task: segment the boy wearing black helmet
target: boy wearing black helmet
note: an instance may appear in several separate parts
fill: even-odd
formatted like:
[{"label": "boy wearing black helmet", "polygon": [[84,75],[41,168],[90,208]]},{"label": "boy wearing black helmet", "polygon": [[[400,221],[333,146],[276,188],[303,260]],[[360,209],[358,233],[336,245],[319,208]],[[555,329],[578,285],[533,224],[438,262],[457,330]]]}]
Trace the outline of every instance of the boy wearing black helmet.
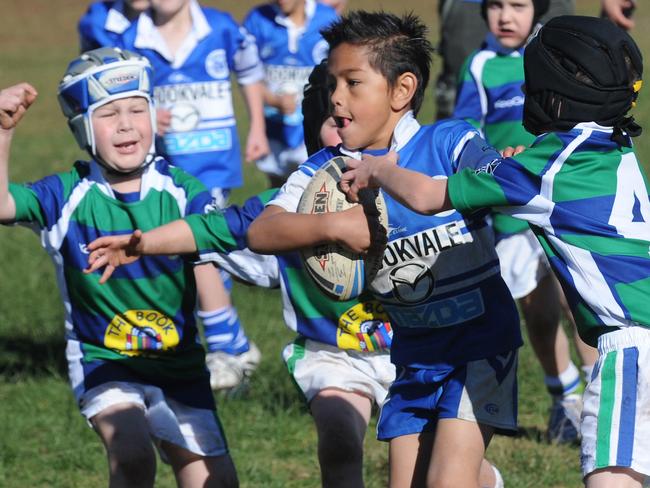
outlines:
[{"label": "boy wearing black helmet", "polygon": [[[529,340],[543,370],[545,386],[552,400],[546,438],[553,442],[572,443],[579,439],[579,427],[582,404],[580,371],[571,360],[567,335],[561,325],[563,298],[543,251],[526,222],[496,212],[491,215],[502,275],[513,297],[517,299],[525,322]],[[522,87],[524,80],[523,52],[528,39],[541,25],[537,22],[549,9],[549,0],[483,0],[481,12],[489,28],[489,33],[481,49],[469,56],[462,70],[454,117],[465,119],[480,130],[488,143],[499,150],[509,146],[529,146],[536,138],[522,126],[524,98]],[[582,360],[585,377],[589,376],[596,358],[595,350],[576,338],[576,345]],[[565,310],[565,315],[571,319],[571,313]]]},{"label": "boy wearing black helmet", "polygon": [[524,109],[524,126],[538,136],[532,148],[513,158],[490,157],[477,158],[477,169],[467,167],[445,180],[435,180],[396,166],[394,155],[351,163],[342,185],[352,199],[363,186],[379,186],[415,211],[433,214],[453,207],[466,214],[489,206],[529,222],[563,287],[583,340],[598,347],[599,357],[584,396],[581,461],[587,487],[640,486],[650,471],[647,429],[650,401],[647,385],[650,380],[650,310],[646,305],[650,289],[650,203],[644,177],[630,140],[642,130],[627,113],[634,105],[641,86],[642,55],[630,36],[610,22],[598,18],[564,16],[551,20],[527,46],[524,58],[526,99]]}]

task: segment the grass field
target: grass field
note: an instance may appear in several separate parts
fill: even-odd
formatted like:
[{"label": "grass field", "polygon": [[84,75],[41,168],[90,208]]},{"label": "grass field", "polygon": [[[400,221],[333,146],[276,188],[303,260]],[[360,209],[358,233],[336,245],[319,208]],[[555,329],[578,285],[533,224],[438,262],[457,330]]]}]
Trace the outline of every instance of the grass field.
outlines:
[{"label": "grass field", "polygon": [[[50,260],[31,231],[20,228],[0,228],[0,487],[57,487],[100,486],[107,485],[107,468],[101,443],[79,415],[67,383],[63,336],[63,314]],[[233,296],[248,332],[262,350],[264,357],[247,399],[219,399],[219,409],[243,487],[309,487],[319,485],[314,426],[281,361],[280,348],[292,338],[282,323],[278,292],[237,286]],[[2,0],[0,39],[0,88],[22,80],[32,82],[41,93],[38,101],[16,134],[10,171],[12,181],[35,180],[47,174],[68,168],[75,158],[84,157],[75,144],[55,101],[56,86],[69,60],[77,54],[76,22],[85,9],[86,2],[75,0]],[[487,455],[500,467],[508,487],[579,487],[578,448],[550,446],[542,440],[549,402],[542,383],[540,370],[528,346],[522,349],[520,371],[520,424],[523,432],[518,438],[495,438]],[[434,3],[415,0],[388,1],[350,0],[351,7],[396,11],[414,10],[428,23],[435,41],[437,23]],[[386,445],[373,439],[374,419],[366,440],[365,472],[368,487],[384,486],[387,473]],[[650,53],[650,34],[642,27],[649,24],[650,8],[641,1],[634,34],[644,53]],[[263,188],[265,181],[252,167],[246,166],[246,186],[234,193],[235,203]],[[239,20],[256,2],[246,0],[204,1],[232,12]],[[650,98],[642,92],[636,119],[650,128]],[[167,466],[159,465],[157,486],[174,486],[173,476]],[[650,143],[644,135],[637,140],[641,161],[650,162]],[[596,14],[598,0],[577,0],[578,12]],[[419,119],[428,123],[434,114],[431,92]]]}]

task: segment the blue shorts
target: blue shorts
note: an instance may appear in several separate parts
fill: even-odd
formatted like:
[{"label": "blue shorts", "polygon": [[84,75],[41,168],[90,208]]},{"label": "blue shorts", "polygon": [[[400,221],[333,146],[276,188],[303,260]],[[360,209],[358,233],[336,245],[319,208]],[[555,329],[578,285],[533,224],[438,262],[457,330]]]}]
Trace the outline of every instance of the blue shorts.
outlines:
[{"label": "blue shorts", "polygon": [[461,366],[433,370],[404,367],[399,368],[396,380],[389,389],[388,399],[382,407],[377,428],[377,436],[379,440],[388,440],[401,436],[435,430],[438,419],[462,419],[492,426],[499,430],[517,431],[517,350],[489,358],[473,361]]}]

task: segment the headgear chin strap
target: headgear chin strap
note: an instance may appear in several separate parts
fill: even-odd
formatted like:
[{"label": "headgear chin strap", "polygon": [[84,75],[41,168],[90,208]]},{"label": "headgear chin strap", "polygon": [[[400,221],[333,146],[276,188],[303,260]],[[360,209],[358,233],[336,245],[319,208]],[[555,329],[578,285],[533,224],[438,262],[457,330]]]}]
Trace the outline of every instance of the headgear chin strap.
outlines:
[{"label": "headgear chin strap", "polygon": [[565,131],[582,122],[595,122],[603,126],[614,127],[612,139],[621,145],[628,145],[629,141],[623,134],[634,137],[641,133],[641,127],[625,114],[634,106],[641,85],[638,81],[642,74],[642,58],[638,47],[627,33],[606,19],[576,16],[560,16],[549,21],[527,45],[524,55],[525,82],[524,125],[529,132],[538,134],[549,131]]},{"label": "headgear chin strap", "polygon": [[101,48],[84,53],[70,63],[58,89],[58,100],[75,138],[81,148],[85,150],[110,174],[125,176],[136,174],[153,161],[155,154],[155,139],[152,139],[152,144],[145,159],[139,167],[132,170],[124,171],[109,166],[97,152],[91,120],[93,112],[98,108],[115,100],[132,97],[142,97],[148,101],[153,134],[156,127],[156,114],[153,100],[152,69],[147,59],[137,54],[117,48]]}]

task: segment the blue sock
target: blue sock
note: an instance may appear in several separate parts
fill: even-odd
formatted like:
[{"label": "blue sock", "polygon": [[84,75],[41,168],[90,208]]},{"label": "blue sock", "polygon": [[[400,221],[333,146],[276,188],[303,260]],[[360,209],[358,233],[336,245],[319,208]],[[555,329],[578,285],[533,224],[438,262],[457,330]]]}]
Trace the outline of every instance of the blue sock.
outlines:
[{"label": "blue sock", "polygon": [[199,311],[198,315],[203,322],[208,352],[222,351],[228,354],[236,355],[248,351],[250,347],[248,339],[240,322],[235,308],[231,306],[227,306],[213,311]]}]

